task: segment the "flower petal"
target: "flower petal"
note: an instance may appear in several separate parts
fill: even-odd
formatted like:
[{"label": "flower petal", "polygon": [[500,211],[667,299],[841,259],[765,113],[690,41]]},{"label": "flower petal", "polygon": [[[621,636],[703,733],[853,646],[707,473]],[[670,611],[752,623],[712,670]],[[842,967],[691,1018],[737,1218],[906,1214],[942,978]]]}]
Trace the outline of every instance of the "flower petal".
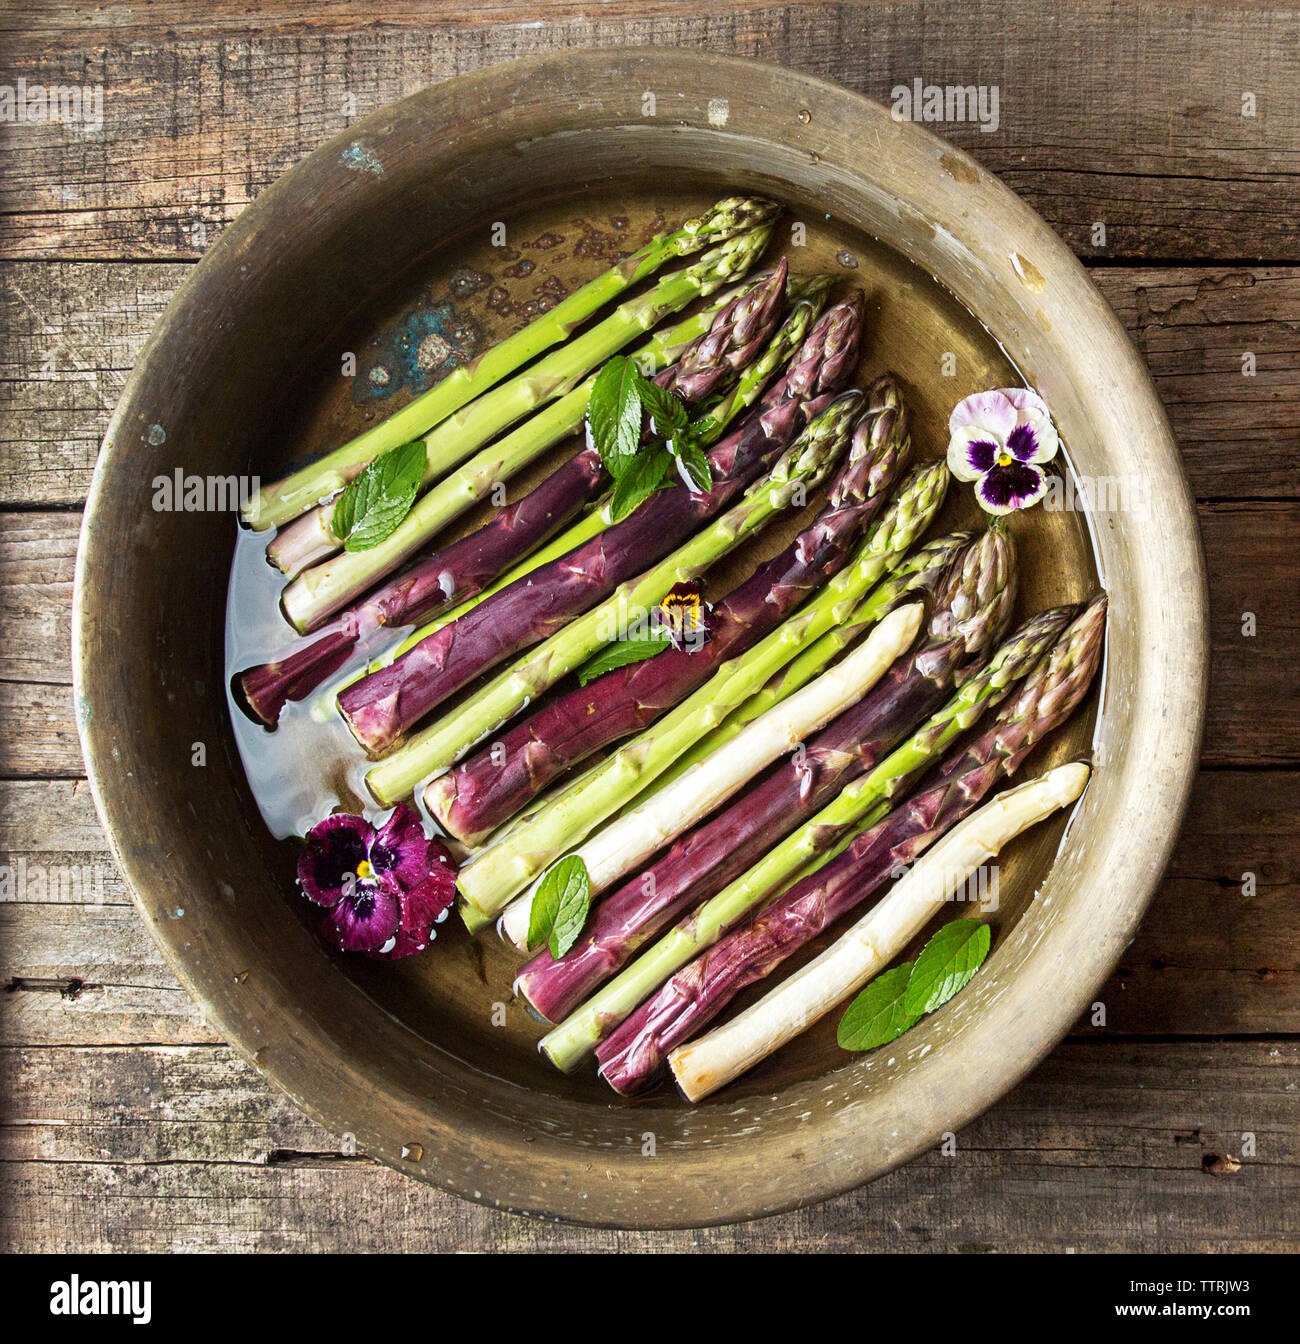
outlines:
[{"label": "flower petal", "polygon": [[1001,447],[1001,443],[974,425],[955,430],[950,440],[947,457],[949,469],[958,480],[974,481],[993,466]]},{"label": "flower petal", "polygon": [[951,414],[949,422],[950,435],[955,435],[958,430],[971,427],[978,427],[1000,442],[1004,442],[1006,437],[1015,426],[1017,418],[1016,408],[1003,391],[993,390],[974,394],[960,401]]},{"label": "flower petal", "polygon": [[343,951],[376,951],[390,941],[398,931],[400,922],[399,887],[391,875],[376,879],[367,878],[352,883],[339,902],[321,921],[321,935]]},{"label": "flower petal", "polygon": [[305,847],[298,861],[297,874],[304,893],[308,899],[319,905],[333,906],[342,898],[344,881],[350,873],[355,876],[359,865],[367,856],[375,831],[363,817],[338,813],[327,817],[315,825],[307,835]]},{"label": "flower petal", "polygon": [[417,886],[427,876],[429,868],[429,842],[419,816],[407,804],[399,804],[378,832],[370,848],[369,858],[375,873],[390,873],[404,890]]},{"label": "flower petal", "polygon": [[983,476],[975,486],[976,497],[987,513],[999,515],[1030,507],[1046,494],[1047,482],[1045,473],[1035,465],[1017,462],[1006,466],[997,466]]},{"label": "flower petal", "polygon": [[1047,403],[1035,390],[1027,388],[1006,388],[1000,390],[1002,395],[1008,399],[1024,419],[1024,413],[1031,412],[1049,421],[1051,417]]},{"label": "flower petal", "polygon": [[[436,862],[427,879],[416,887],[403,893],[401,900],[401,915],[399,927],[391,945],[369,954],[373,957],[392,960],[412,955],[424,950],[436,937],[437,928],[447,917],[455,897],[455,868],[447,857],[440,863]],[[442,848],[436,841],[430,848]]]},{"label": "flower petal", "polygon": [[1059,447],[1059,441],[1055,428],[1050,419],[1039,416],[1032,412],[1023,412],[1021,416],[1021,421],[1007,438],[1007,447],[1019,462],[1040,463],[1053,459]]},{"label": "flower petal", "polygon": [[394,960],[422,952],[436,937],[436,926],[446,919],[455,897],[456,867],[449,852],[440,841],[429,841],[429,861],[427,875],[421,883],[401,894],[400,901],[401,912],[398,930],[391,941],[368,955],[375,959]]}]

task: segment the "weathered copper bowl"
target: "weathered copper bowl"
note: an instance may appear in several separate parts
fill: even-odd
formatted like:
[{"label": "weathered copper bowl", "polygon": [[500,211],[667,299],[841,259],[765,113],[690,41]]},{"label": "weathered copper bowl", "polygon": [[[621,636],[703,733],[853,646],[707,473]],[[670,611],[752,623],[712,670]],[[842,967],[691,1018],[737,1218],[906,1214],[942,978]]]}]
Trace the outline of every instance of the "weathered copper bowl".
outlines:
[{"label": "weathered copper bowl", "polygon": [[[885,1172],[963,1126],[1035,1066],[1092,1000],[1142,916],[1177,832],[1196,761],[1205,689],[1206,611],[1199,541],[1175,447],[1147,376],[1118,324],[1078,263],[1035,214],[962,153],[847,91],[786,70],[686,51],[649,50],[550,55],[451,80],[366,119],[318,150],[265,193],[216,243],[160,320],[110,424],[87,510],[77,578],[75,672],[87,766],[110,842],[155,939],[214,1025],[315,1119],[401,1170],[487,1204],[610,1225],[692,1225],[758,1216],[828,1196]],[[494,951],[485,966],[452,936],[393,978],[328,956],[299,915],[278,852],[253,806],[231,735],[223,684],[223,618],[234,529],[228,514],[153,511],[152,478],[173,473],[273,475],[285,423],[310,426],[325,364],[337,388],[339,334],[357,314],[399,308],[413,274],[490,220],[536,220],[559,201],[620,202],[643,224],[653,205],[752,189],[777,197],[808,223],[821,254],[848,235],[872,258],[882,332],[868,364],[899,363],[920,406],[918,437],[938,452],[948,403],[938,357],[959,346],[990,378],[1014,368],[1050,399],[1077,473],[1104,478],[1140,474],[1148,491],[1148,514],[1036,515],[1035,593],[1082,596],[1101,579],[1111,594],[1109,657],[1094,724],[1095,777],[1068,831],[1059,826],[1009,858],[1021,895],[976,986],[914,1030],[896,1050],[846,1057],[823,1034],[697,1108],[667,1094],[641,1106],[615,1102],[590,1078],[559,1079],[530,1053],[537,1031],[515,1007],[509,1029],[494,1036],[483,1015],[509,988]],[[1057,758],[1087,745],[1087,723],[1056,748]]]}]

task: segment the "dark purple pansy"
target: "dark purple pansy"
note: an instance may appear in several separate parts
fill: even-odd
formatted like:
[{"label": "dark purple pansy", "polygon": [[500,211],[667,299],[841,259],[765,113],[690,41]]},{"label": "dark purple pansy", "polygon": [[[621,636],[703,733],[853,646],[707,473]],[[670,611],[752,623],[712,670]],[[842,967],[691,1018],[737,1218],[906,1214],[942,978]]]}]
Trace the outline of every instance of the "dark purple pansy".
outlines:
[{"label": "dark purple pansy", "polygon": [[389,875],[382,878],[354,878],[349,881],[339,902],[322,917],[321,935],[345,952],[377,952],[392,940],[398,931],[401,917],[400,889]]},{"label": "dark purple pansy", "polygon": [[454,898],[456,869],[444,845],[428,839],[418,816],[408,807],[400,804],[378,830],[362,817],[338,813],[325,818],[309,831],[298,865],[298,880],[309,901],[327,908],[321,922],[321,935],[343,951],[364,952],[373,957],[395,958],[421,951],[435,937],[435,926],[445,918]]},{"label": "dark purple pansy", "polygon": [[371,953],[375,957],[395,959],[421,952],[436,936],[436,927],[446,919],[454,899],[456,871],[448,851],[438,841],[431,841],[430,854],[433,861],[430,873],[423,882],[403,894],[401,917],[392,945]]},{"label": "dark purple pansy", "polygon": [[1029,389],[1010,388],[973,394],[958,404],[950,418],[949,468],[957,479],[975,483],[975,494],[982,507],[991,514],[1003,514],[1033,505],[1047,493],[1047,477],[1039,464],[1053,458],[1060,444],[1047,405],[1038,394]]},{"label": "dark purple pansy", "polygon": [[333,907],[341,898],[344,885],[350,875],[355,878],[362,864],[367,861],[374,830],[364,818],[345,814],[333,814],[320,821],[308,834],[306,845],[298,861],[298,879],[307,898],[319,905]]}]

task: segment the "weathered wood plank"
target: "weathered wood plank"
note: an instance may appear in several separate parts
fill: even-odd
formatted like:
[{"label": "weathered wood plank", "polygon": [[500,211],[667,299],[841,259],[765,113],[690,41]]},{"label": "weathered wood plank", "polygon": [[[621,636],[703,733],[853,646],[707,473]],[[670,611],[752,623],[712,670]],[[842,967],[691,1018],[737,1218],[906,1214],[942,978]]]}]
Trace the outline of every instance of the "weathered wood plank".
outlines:
[{"label": "weathered wood plank", "polygon": [[71,685],[0,682],[0,715],[7,727],[6,734],[0,738],[0,777],[61,778],[80,776],[84,771],[76,730]]},{"label": "weathered wood plank", "polygon": [[[1293,599],[1300,532],[1300,501],[1256,501],[1200,505],[1200,518],[1210,575],[1213,663],[1203,763],[1210,766],[1286,765],[1300,763],[1300,685],[1294,671],[1300,659],[1300,611]],[[0,619],[8,636],[0,665],[19,681],[0,680],[0,708],[12,730],[0,740],[0,777],[79,777],[83,772],[75,725],[68,659],[71,591],[68,576],[77,520],[71,515],[0,515]],[[41,529],[49,533],[48,555],[41,554]]]},{"label": "weathered wood plank", "polygon": [[[1115,973],[1096,997],[1106,1008],[1106,1033],[1214,1034],[1300,1032],[1300,807],[1300,773],[1267,771],[1205,771],[1197,778],[1187,819],[1167,872],[1148,913]],[[1090,1030],[1086,1016],[1077,1029]]]},{"label": "weathered wood plank", "polygon": [[96,456],[110,416],[151,327],[190,268],[184,265],[10,264],[0,274],[0,327],[6,338],[0,345],[0,503],[79,505],[86,497]]},{"label": "weathered wood plank", "polygon": [[0,904],[0,1040],[13,1043],[115,1044],[119,1042],[181,1044],[210,1042],[217,1039],[188,995],[178,985],[133,907],[120,905],[28,904]]},{"label": "weathered wood plank", "polygon": [[[1189,818],[1152,908],[1119,969],[1097,997],[1107,1007],[1103,1034],[1201,1035],[1300,1032],[1300,927],[1293,912],[1300,907],[1300,772],[1204,771],[1197,781]],[[14,987],[0,999],[0,1040],[41,1044],[208,1041],[213,1034],[179,989],[142,926],[105,848],[87,787],[64,781],[0,782],[0,862],[12,875],[12,887],[0,909],[0,984]],[[1254,873],[1254,892],[1242,892],[1245,873]]]},{"label": "weathered wood plank", "polygon": [[[1300,1049],[1293,1041],[1122,1045],[1066,1044],[992,1111],[959,1134],[954,1156],[929,1155],[864,1189],[784,1217],[703,1232],[613,1233],[550,1225],[468,1205],[341,1151],[341,1141],[303,1120],[225,1048],[172,1050],[4,1051],[0,1166],[8,1210],[3,1249],[328,1251],[365,1250],[850,1250],[873,1246],[919,1250],[1219,1251],[1293,1249],[1300,1231],[1300,1153],[1293,1122]],[[1205,1169],[1218,1153],[1240,1159],[1240,1169],[1220,1176]],[[1245,1135],[1254,1135],[1255,1157],[1242,1157]]]},{"label": "weathered wood plank", "polygon": [[1211,626],[1211,670],[1203,760],[1207,764],[1257,766],[1295,762],[1300,754],[1300,681],[1295,673],[1300,659],[1300,609],[1295,600],[1297,564],[1300,559],[1300,502],[1274,501],[1256,504],[1230,503],[1200,506],[1199,516],[1209,578]]},{"label": "weathered wood plank", "polygon": [[70,680],[70,628],[76,551],[81,515],[41,513],[0,513],[0,618],[6,635],[0,643],[0,681],[66,685]]},{"label": "weathered wood plank", "polygon": [[[1300,464],[1296,427],[1300,422],[1300,268],[1106,268],[1091,273],[1144,354],[1179,441],[1194,493],[1203,499],[1300,495]],[[150,328],[190,268],[180,264],[34,264],[0,265],[0,327],[8,337],[0,348],[0,503],[73,505],[83,503],[109,414]],[[1246,354],[1256,358],[1253,377],[1242,373]]]},{"label": "weathered wood plank", "polygon": [[[524,20],[498,7],[482,15],[454,10],[436,18],[408,6],[376,27],[372,17],[333,6],[315,23],[313,10],[273,9],[264,23],[241,7],[223,6],[214,30],[166,20],[181,7],[106,12],[124,21],[130,42],[84,9],[65,9],[49,28],[11,28],[8,63],[34,85],[103,85],[104,128],[33,122],[6,127],[0,250],[6,256],[193,258],[255,196],[296,160],[352,121],[349,94],[360,116],[428,83],[517,56],[574,46],[666,44],[751,55],[837,80],[886,103],[900,83],[998,87],[998,129],[985,134],[974,121],[935,126],[999,173],[1084,256],[1293,259],[1300,255],[1296,177],[1300,169],[1300,111],[1292,94],[1300,79],[1300,49],[1294,12],[1209,5],[1134,8],[1097,3],[1046,7],[1028,0],[946,0],[930,4],[810,4],[714,6],[707,16],[660,4],[617,8],[594,19],[573,5]],[[1107,227],[1104,247],[1092,242],[1097,223]],[[1243,94],[1254,96],[1253,115],[1243,115]]]},{"label": "weathered wood plank", "polygon": [[1178,441],[1194,495],[1200,498],[1293,497],[1300,494],[1300,316],[1300,269],[1244,269],[1110,268],[1098,266],[1090,274],[1129,332],[1147,365]]}]

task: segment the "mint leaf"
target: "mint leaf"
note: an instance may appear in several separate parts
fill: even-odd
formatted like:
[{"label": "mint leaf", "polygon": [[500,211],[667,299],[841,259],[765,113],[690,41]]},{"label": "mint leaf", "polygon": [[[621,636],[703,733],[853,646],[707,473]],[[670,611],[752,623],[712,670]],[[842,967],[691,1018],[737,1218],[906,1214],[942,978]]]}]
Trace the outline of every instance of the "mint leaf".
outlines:
[{"label": "mint leaf", "polygon": [[631,513],[658,489],[671,467],[673,459],[664,448],[644,449],[634,455],[616,478],[610,506],[611,522],[617,522]]},{"label": "mint leaf", "polygon": [[697,441],[686,434],[669,441],[668,448],[680,464],[693,489],[700,493],[710,490],[713,484],[711,470],[707,455]]},{"label": "mint leaf", "polygon": [[595,377],[588,403],[588,418],[591,440],[609,474],[617,480],[636,454],[641,428],[641,405],[638,383],[645,381],[633,362],[625,356],[615,356],[605,363]]},{"label": "mint leaf", "polygon": [[973,976],[987,956],[992,941],[989,925],[977,919],[959,919],[949,923],[935,933],[917,957],[906,994],[906,1009],[918,1016],[933,1011],[956,994]]},{"label": "mint leaf", "polygon": [[549,869],[540,882],[531,902],[528,939],[530,949],[545,941],[553,958],[559,959],[574,945],[586,921],[590,899],[590,882],[585,863],[579,855],[568,855]]},{"label": "mint leaf", "polygon": [[840,1020],[837,1033],[838,1044],[845,1049],[855,1051],[869,1050],[894,1040],[918,1021],[921,1014],[908,1013],[904,1002],[913,965],[909,962],[885,972],[870,983],[853,1001]]},{"label": "mint leaf", "polygon": [[671,635],[666,629],[660,628],[662,633],[651,637],[621,640],[611,644],[579,670],[578,677],[580,685],[584,686],[608,671],[649,659],[673,646]]},{"label": "mint leaf", "polygon": [[369,549],[379,544],[395,531],[410,510],[422,481],[426,462],[426,447],[421,439],[388,450],[369,463],[345,489],[336,501],[331,520],[332,531],[344,542],[345,550],[353,552]]},{"label": "mint leaf", "polygon": [[637,386],[638,395],[642,406],[652,419],[654,431],[659,437],[666,438],[687,425],[687,411],[681,400],[649,379],[640,376]]}]

